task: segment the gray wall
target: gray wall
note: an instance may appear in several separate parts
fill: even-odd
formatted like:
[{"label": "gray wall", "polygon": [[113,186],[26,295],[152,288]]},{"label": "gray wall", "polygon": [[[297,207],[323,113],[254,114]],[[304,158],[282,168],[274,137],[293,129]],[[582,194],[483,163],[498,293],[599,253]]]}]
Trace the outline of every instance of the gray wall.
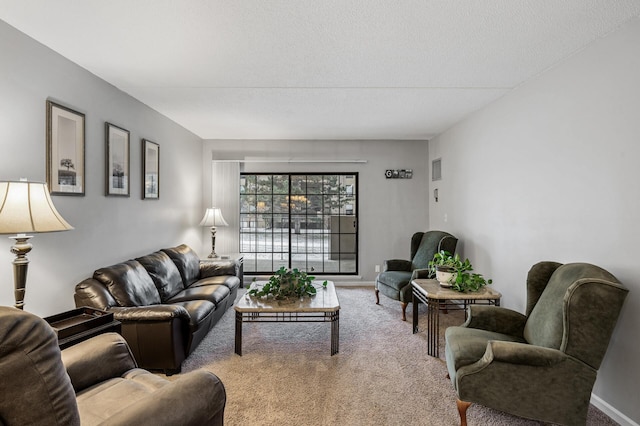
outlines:
[{"label": "gray wall", "polygon": [[[185,242],[197,247],[202,245],[202,230],[196,226],[202,215],[201,154],[201,139],[68,60],[0,21],[0,180],[17,180],[22,177],[35,181],[45,181],[45,103],[48,98],[86,114],[86,193],[85,197],[67,196],[54,196],[53,201],[60,213],[76,230],[34,235],[30,259],[25,310],[44,316],[74,308],[73,289],[75,284],[91,274],[96,268],[144,254],[162,247]],[[131,131],[131,197],[104,197],[105,154],[104,126],[105,120]],[[141,137],[160,143],[160,200],[141,200]],[[0,305],[14,305],[11,240],[1,235],[0,240]],[[95,53],[108,55],[108,51]]]},{"label": "gray wall", "polygon": [[583,261],[600,265],[615,275],[631,290],[595,385],[593,400],[624,424],[640,423],[640,381],[638,331],[640,320],[640,265],[638,258],[640,195],[640,54],[640,19],[636,18],[618,31],[607,36],[450,129],[428,145],[432,158],[442,157],[443,181],[431,183],[430,190],[439,188],[440,200],[437,204],[430,196],[430,227],[449,226],[461,239],[461,250],[472,262],[478,271],[494,279],[494,287],[504,294],[503,305],[523,313],[526,304],[525,277],[531,265],[544,259],[565,262]]},{"label": "gray wall", "polygon": [[[261,141],[241,141],[205,140],[203,148],[203,182],[206,205],[211,202],[211,160],[235,160],[247,157],[259,157],[263,159],[281,158],[333,160],[357,159],[367,161],[359,164],[327,163],[246,163],[244,171],[261,172],[359,172],[359,268],[360,282],[371,284],[376,276],[374,268],[376,264],[382,265],[384,259],[399,258],[408,259],[411,235],[418,230],[426,230],[428,222],[427,177],[427,141],[421,141]],[[386,179],[384,173],[386,169],[414,169],[414,179]],[[237,233],[238,229],[218,228],[219,239],[224,239],[228,233]],[[346,276],[335,281],[358,281],[352,277]]]}]

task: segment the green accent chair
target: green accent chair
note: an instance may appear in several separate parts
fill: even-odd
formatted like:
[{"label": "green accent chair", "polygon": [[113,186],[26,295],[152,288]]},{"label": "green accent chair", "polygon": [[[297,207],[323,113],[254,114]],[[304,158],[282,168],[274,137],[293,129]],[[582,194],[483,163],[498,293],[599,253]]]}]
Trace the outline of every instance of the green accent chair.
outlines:
[{"label": "green accent chair", "polygon": [[394,300],[399,300],[402,305],[402,320],[406,322],[406,309],[408,304],[412,299],[411,283],[413,279],[429,277],[428,263],[433,259],[434,254],[442,250],[454,254],[458,239],[451,234],[441,231],[416,232],[411,239],[411,260],[394,259],[384,260],[383,271],[376,277],[375,286],[376,304],[380,304],[379,292]]},{"label": "green accent chair", "polygon": [[448,374],[457,394],[461,425],[466,425],[466,410],[471,403],[476,403],[518,416],[544,422],[565,425],[585,425],[592,389],[625,298],[628,292],[612,274],[597,266],[585,263],[562,264],[554,262],[539,262],[531,268],[527,277],[527,303],[525,315],[502,307],[473,305],[469,307],[467,321],[461,326],[447,328],[445,335]]}]

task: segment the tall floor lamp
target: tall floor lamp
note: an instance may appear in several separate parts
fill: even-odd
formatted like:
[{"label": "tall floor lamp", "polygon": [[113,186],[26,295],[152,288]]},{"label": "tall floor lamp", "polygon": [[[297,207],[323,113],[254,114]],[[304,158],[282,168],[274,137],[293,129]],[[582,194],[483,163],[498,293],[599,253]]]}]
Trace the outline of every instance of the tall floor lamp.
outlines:
[{"label": "tall floor lamp", "polygon": [[220,208],[212,207],[214,208],[207,208],[204,216],[201,222],[200,221],[200,226],[211,226],[212,250],[210,254],[209,254],[208,258],[217,258],[218,256],[215,252],[215,248],[216,226],[228,226],[228,224],[223,217]]},{"label": "tall floor lamp", "polygon": [[25,233],[30,232],[36,233],[62,231],[73,229],[62,217],[57,211],[52,201],[46,184],[41,182],[30,182],[21,180],[0,182],[0,234],[18,234],[9,238],[15,241],[10,250],[16,256],[13,262],[15,294],[15,307],[23,310],[27,273],[29,261],[26,255],[31,251],[32,245],[28,240],[33,237]]}]

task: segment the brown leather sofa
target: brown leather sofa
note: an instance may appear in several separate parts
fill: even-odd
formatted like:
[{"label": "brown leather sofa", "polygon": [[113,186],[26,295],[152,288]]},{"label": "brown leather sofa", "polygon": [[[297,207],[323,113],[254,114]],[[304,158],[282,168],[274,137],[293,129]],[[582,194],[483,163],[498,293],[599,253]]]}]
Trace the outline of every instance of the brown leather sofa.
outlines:
[{"label": "brown leather sofa", "polygon": [[87,306],[114,313],[114,318],[122,323],[122,336],[126,339],[137,362],[142,368],[163,370],[168,374],[179,372],[183,361],[198,345],[225,312],[235,301],[240,284],[239,269],[235,262],[222,263],[201,261],[195,252],[185,244],[176,247],[163,249],[145,256],[96,270],[92,276],[76,285],[74,298],[77,307]]},{"label": "brown leather sofa", "polygon": [[222,425],[226,400],[225,388],[217,376],[203,369],[187,373],[174,380],[168,380],[137,367],[125,340],[117,333],[108,333],[97,336],[60,351],[56,334],[48,323],[34,315],[11,307],[0,307],[0,424],[8,426],[50,426],[135,425],[139,426],[200,425]]}]

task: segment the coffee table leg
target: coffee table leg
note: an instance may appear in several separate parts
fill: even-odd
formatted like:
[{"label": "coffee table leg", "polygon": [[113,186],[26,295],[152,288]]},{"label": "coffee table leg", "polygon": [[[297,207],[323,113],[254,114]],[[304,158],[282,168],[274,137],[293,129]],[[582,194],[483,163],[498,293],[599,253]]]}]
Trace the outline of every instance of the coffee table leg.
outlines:
[{"label": "coffee table leg", "polygon": [[339,311],[331,312],[331,356],[332,356],[339,352]]},{"label": "coffee table leg", "polygon": [[243,316],[241,312],[236,312],[235,335],[235,353],[242,357],[242,322]]}]

